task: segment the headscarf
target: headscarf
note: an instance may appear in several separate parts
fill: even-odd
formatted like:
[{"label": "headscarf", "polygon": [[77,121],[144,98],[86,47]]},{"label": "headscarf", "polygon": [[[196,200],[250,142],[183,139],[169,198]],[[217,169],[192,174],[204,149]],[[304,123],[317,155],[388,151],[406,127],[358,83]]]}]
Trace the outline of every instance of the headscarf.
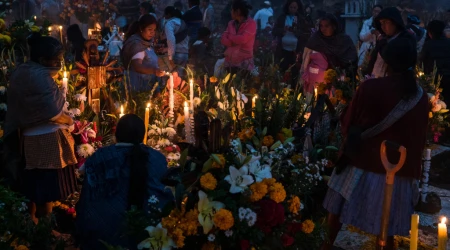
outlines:
[{"label": "headscarf", "polygon": [[405,30],[405,25],[400,12],[397,8],[393,7],[389,7],[382,10],[379,14],[375,19],[374,21],[374,25],[377,30],[381,32],[383,32],[381,28],[381,24],[380,20],[384,19],[388,19],[392,21],[401,30]]},{"label": "headscarf", "polygon": [[325,55],[329,64],[330,64],[334,67],[345,66],[349,64],[357,61],[357,52],[353,42],[351,38],[347,35],[339,31],[339,26],[337,18],[331,14],[326,14],[323,19],[330,20],[331,23],[336,26],[336,34],[330,37],[326,37],[321,33],[320,29],[313,34],[307,42],[306,47],[310,49],[321,53]]},{"label": "headscarf", "polygon": [[5,130],[5,136],[19,129],[29,128],[41,124],[48,122],[54,117],[61,113],[65,104],[65,100],[62,93],[51,76],[54,69],[45,67],[42,65],[32,61],[19,65],[13,73],[12,73],[8,90],[8,111],[6,115]]},{"label": "headscarf", "polygon": [[122,54],[122,59],[125,67],[127,70],[130,66],[131,61],[133,56],[140,52],[144,51],[150,47],[152,42],[144,40],[139,34],[134,34],[125,41],[123,45]]}]

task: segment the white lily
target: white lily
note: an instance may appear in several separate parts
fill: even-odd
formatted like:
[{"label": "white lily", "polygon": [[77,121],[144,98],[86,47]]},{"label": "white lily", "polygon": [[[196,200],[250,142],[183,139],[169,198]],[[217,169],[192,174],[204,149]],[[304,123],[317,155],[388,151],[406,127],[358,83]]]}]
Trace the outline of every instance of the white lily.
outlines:
[{"label": "white lily", "polygon": [[248,185],[252,184],[254,181],[252,176],[248,174],[248,168],[245,166],[241,167],[239,170],[232,166],[229,169],[230,175],[225,176],[225,180],[229,182],[231,185],[230,189],[230,193],[238,193],[242,192],[246,189]]},{"label": "white lily", "polygon": [[247,164],[250,172],[252,174],[255,176],[256,182],[260,182],[264,179],[268,178],[272,178],[271,169],[269,165],[261,165],[259,161],[254,161]]},{"label": "white lily", "polygon": [[169,250],[173,248],[171,247],[176,247],[176,245],[172,239],[167,235],[167,229],[163,228],[160,222],[156,227],[150,226],[145,229],[149,234],[150,237],[141,242],[137,247],[139,249],[162,250]]},{"label": "white lily", "polygon": [[209,201],[208,197],[207,196],[203,191],[199,191],[198,195],[199,195],[198,209],[199,211],[198,219],[200,224],[203,226],[204,234],[208,234],[213,227],[214,223],[213,222],[213,217],[216,212],[226,206],[223,203],[215,201]]}]

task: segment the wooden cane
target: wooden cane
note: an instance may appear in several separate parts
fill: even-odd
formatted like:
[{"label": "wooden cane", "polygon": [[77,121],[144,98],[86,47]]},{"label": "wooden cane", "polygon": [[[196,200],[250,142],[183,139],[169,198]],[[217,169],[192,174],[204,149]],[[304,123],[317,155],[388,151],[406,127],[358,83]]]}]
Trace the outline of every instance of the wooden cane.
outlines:
[{"label": "wooden cane", "polygon": [[[382,163],[386,171],[386,179],[382,212],[381,225],[380,234],[377,241],[377,249],[381,250],[386,249],[389,223],[391,203],[392,201],[392,196],[394,185],[394,181],[395,175],[402,167],[406,159],[407,152],[406,148],[395,143],[387,141],[383,141],[380,154]],[[400,158],[398,163],[394,164],[390,163],[388,159],[386,154],[387,148],[400,152]]]}]

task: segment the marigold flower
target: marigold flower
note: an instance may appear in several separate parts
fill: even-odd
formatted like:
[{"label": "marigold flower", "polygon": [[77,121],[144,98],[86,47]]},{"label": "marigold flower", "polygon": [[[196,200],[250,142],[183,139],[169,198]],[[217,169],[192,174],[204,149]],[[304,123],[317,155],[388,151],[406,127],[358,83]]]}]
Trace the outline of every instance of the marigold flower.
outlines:
[{"label": "marigold flower", "polygon": [[225,157],[221,154],[218,154],[216,155],[218,159],[219,157],[220,163],[220,164],[215,161],[213,161],[212,168],[222,168],[224,167],[226,162]]},{"label": "marigold flower", "polygon": [[296,155],[292,156],[291,161],[293,164],[299,163],[303,158],[303,156],[299,154],[294,154]]},{"label": "marigold flower", "polygon": [[232,214],[229,210],[225,209],[220,209],[214,216],[213,220],[215,225],[220,229],[225,231],[226,230],[230,229],[234,224],[234,218]]},{"label": "marigold flower", "polygon": [[273,145],[274,141],[273,137],[269,135],[270,136],[265,136],[263,139],[263,146],[265,146],[269,147]]},{"label": "marigold flower", "polygon": [[184,247],[184,243],[185,237],[182,230],[177,228],[172,232],[169,235],[173,240],[177,246],[177,248],[181,248]]},{"label": "marigold flower", "polygon": [[214,76],[211,76],[213,77],[209,77],[211,78],[209,79],[211,83],[216,83],[218,80],[218,78]]},{"label": "marigold flower", "polygon": [[248,138],[246,139],[251,139],[255,134],[255,130],[254,132],[253,127],[249,128],[248,128],[244,130],[245,136]]},{"label": "marigold flower", "polygon": [[302,224],[302,232],[307,233],[305,234],[309,234],[313,232],[315,227],[315,225],[313,221],[309,220],[305,220]]},{"label": "marigold flower", "polygon": [[280,203],[284,201],[286,197],[286,192],[282,184],[280,183],[274,183],[269,189],[270,192],[269,197],[274,201],[277,203]]},{"label": "marigold flower", "polygon": [[288,201],[289,207],[288,207],[290,212],[296,215],[300,210],[301,205],[300,200],[298,196],[292,196],[292,198]]},{"label": "marigold flower", "polygon": [[13,250],[28,250],[30,249],[26,246],[24,245],[20,245],[14,248],[16,249]]},{"label": "marigold flower", "polygon": [[277,182],[276,181],[274,178],[267,178],[262,181],[264,183],[269,187],[270,187]]},{"label": "marigold flower", "polygon": [[324,82],[327,83],[332,83],[337,77],[337,73],[336,71],[332,69],[329,69],[324,72]]},{"label": "marigold flower", "polygon": [[210,173],[207,173],[201,177],[200,180],[201,187],[207,190],[213,190],[215,189],[217,185],[217,181],[215,177]]},{"label": "marigold flower", "polygon": [[263,182],[258,182],[253,184],[250,186],[251,194],[250,199],[253,203],[254,202],[261,200],[268,192],[268,185]]},{"label": "marigold flower", "polygon": [[215,250],[215,244],[211,242],[208,242],[204,244],[203,245],[201,249],[202,250]]}]

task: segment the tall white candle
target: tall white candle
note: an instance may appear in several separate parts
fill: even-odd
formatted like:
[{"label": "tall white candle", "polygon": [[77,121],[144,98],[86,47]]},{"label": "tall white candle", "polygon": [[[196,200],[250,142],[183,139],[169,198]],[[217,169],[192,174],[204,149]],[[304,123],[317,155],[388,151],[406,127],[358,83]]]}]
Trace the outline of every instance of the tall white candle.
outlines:
[{"label": "tall white candle", "polygon": [[194,94],[193,79],[191,79],[190,82],[189,87],[190,85],[190,109],[193,113],[194,109]]},{"label": "tall white candle", "polygon": [[252,116],[254,119],[255,115],[256,101],[257,97],[258,98],[256,94],[252,99]]},{"label": "tall white candle", "polygon": [[68,90],[68,82],[67,73],[65,70],[63,74],[62,88],[64,97],[66,97]]},{"label": "tall white candle", "polygon": [[170,127],[174,127],[174,83],[173,74],[171,73],[168,75],[170,76],[169,87],[169,118],[170,120],[169,125]]},{"label": "tall white candle", "polygon": [[121,107],[121,113],[119,115],[120,118],[124,116],[124,108],[122,104]]},{"label": "tall white candle", "polygon": [[184,105],[184,111],[185,129],[185,138],[188,143],[190,141],[190,137],[191,129],[190,124],[189,109],[188,104],[185,100]]},{"label": "tall white candle", "polygon": [[426,155],[425,160],[429,161],[430,159],[431,161],[431,149],[426,149]]},{"label": "tall white candle", "polygon": [[438,224],[438,250],[446,250],[447,248],[447,232],[446,217],[444,217],[441,219],[441,223]]}]

